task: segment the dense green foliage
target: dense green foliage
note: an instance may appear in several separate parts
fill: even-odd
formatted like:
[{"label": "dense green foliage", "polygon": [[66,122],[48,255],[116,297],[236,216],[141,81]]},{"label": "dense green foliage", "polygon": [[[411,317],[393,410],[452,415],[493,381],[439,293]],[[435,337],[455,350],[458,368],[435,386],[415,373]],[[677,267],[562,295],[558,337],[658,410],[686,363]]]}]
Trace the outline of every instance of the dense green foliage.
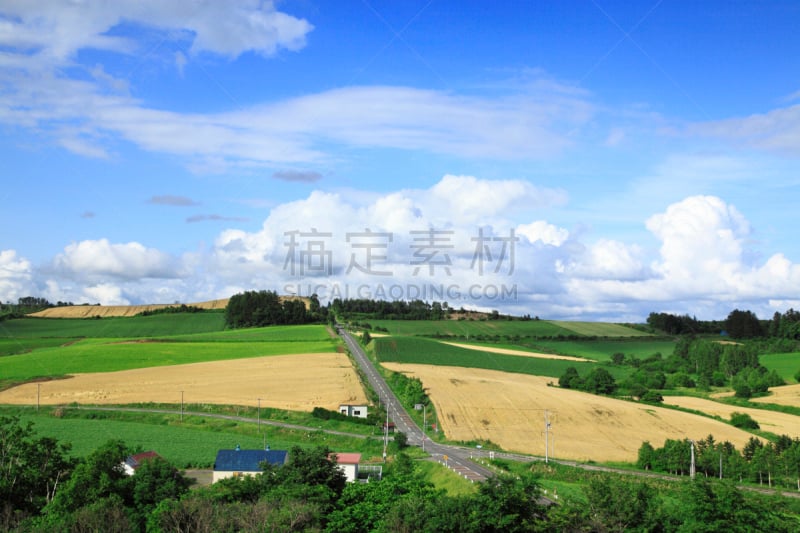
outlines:
[{"label": "dense green foliage", "polygon": [[[708,477],[729,479],[738,482],[745,481],[773,487],[779,487],[796,490],[800,487],[800,439],[781,436],[774,442],[765,443],[753,436],[741,451],[728,441],[719,443],[711,435],[695,442],[695,461],[697,474]],[[639,468],[682,475],[689,475],[691,463],[691,440],[666,440],[662,448],[655,448],[648,442],[643,443],[639,450],[637,464]]]},{"label": "dense green foliage", "polygon": [[[578,474],[583,481],[552,505],[544,497],[539,479],[521,464],[512,475],[501,473],[472,490],[446,494],[427,481],[407,455],[399,454],[389,463],[382,481],[346,484],[342,473],[329,458],[330,447],[290,447],[289,462],[281,467],[265,465],[262,474],[250,477],[235,477],[189,491],[189,481],[164,460],[145,461],[132,477],[124,475],[120,464],[133,450],[120,439],[107,440],[81,459],[71,461],[55,438],[37,442],[30,429],[12,417],[0,419],[0,489],[3,503],[2,528],[7,531],[327,531],[331,532],[448,531],[477,532],[580,531],[756,531],[787,532],[797,530],[798,513],[782,500],[769,500],[742,492],[730,483],[707,481],[700,473],[714,474],[713,465],[717,450],[725,450],[727,445],[717,446],[711,438],[698,443],[698,479],[689,483],[667,483],[595,473]],[[674,460],[648,444],[640,450],[640,462],[650,458],[646,466]],[[767,446],[754,446],[745,462],[769,466],[771,459],[762,456]],[[687,441],[676,441],[673,454],[679,462],[685,460]],[[777,457],[787,456],[800,442],[788,440]],[[734,453],[723,464],[730,469]],[[563,472],[548,467],[549,476]],[[8,483],[18,479],[27,479],[26,483]]]},{"label": "dense green foliage", "polygon": [[318,298],[314,295],[310,299],[310,304],[308,310],[303,300],[290,298],[281,299],[275,291],[260,290],[262,291],[248,291],[234,295],[229,300],[225,310],[225,326],[232,328],[239,328],[258,327],[278,325],[293,325],[320,322],[324,322],[326,317],[326,310],[320,307]]},{"label": "dense green foliage", "polygon": [[596,394],[600,394],[609,395],[614,393],[617,387],[615,379],[605,368],[599,367],[593,368],[584,378],[580,377],[578,371],[574,366],[569,366],[559,379],[559,386],[563,388],[579,390]]}]

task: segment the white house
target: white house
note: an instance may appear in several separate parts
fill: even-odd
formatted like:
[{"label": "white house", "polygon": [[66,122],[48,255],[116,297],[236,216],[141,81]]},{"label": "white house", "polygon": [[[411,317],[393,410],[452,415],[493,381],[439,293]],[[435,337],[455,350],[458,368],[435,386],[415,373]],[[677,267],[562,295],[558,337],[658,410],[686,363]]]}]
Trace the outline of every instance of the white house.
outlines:
[{"label": "white house", "polygon": [[343,404],[339,406],[339,412],[346,416],[362,418],[367,418],[367,405],[357,405]]},{"label": "white house", "polygon": [[147,451],[129,456],[122,464],[123,471],[129,476],[132,476],[139,467],[145,461],[154,459],[160,457],[155,451]]},{"label": "white house", "polygon": [[358,470],[361,457],[361,453],[340,453],[334,452],[328,455],[330,460],[335,460],[338,466],[345,474],[347,482],[355,482],[358,478]]},{"label": "white house", "polygon": [[262,463],[267,463],[278,466],[285,464],[288,456],[288,452],[283,450],[243,450],[237,445],[235,449],[219,450],[215,461],[212,480],[213,483],[225,478],[259,474],[263,472]]}]

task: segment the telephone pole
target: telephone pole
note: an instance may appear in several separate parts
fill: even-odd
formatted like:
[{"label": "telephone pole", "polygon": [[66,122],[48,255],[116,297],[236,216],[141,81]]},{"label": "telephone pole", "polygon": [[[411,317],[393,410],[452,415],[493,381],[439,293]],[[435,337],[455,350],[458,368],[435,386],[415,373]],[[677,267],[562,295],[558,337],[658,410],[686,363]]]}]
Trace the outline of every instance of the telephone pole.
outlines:
[{"label": "telephone pole", "polygon": [[544,409],[545,433],[545,463],[549,463],[549,431],[551,424],[549,420],[548,414],[548,410]]}]

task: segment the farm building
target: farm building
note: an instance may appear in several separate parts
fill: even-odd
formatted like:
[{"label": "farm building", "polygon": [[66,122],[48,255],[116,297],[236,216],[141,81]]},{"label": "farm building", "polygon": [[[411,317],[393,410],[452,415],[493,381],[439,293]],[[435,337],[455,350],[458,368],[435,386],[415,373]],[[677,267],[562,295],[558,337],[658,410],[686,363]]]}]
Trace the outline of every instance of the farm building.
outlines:
[{"label": "farm building", "polygon": [[222,479],[247,475],[254,475],[262,472],[261,464],[266,462],[272,465],[281,466],[286,463],[288,456],[288,452],[284,450],[272,450],[268,449],[260,450],[241,450],[238,445],[235,449],[227,449],[219,450],[216,457],[213,473],[212,483],[216,482]]},{"label": "farm building", "polygon": [[154,451],[146,451],[129,456],[122,464],[122,467],[126,475],[132,476],[141,465],[145,461],[161,457]]},{"label": "farm building", "polygon": [[327,456],[331,460],[335,460],[338,466],[344,473],[348,482],[355,482],[358,478],[359,463],[361,459],[361,453],[339,453],[333,452]]},{"label": "farm building", "polygon": [[346,416],[362,418],[367,418],[367,405],[357,405],[343,404],[339,406],[339,412]]}]

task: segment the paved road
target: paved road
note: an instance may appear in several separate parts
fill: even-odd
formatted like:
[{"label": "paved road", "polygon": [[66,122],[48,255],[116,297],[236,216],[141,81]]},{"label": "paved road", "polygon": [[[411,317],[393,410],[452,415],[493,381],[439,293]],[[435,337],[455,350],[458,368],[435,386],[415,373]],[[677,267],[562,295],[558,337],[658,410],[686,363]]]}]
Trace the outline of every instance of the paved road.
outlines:
[{"label": "paved road", "polygon": [[409,444],[422,447],[433,458],[467,479],[474,481],[483,481],[493,475],[492,471],[471,461],[472,454],[471,450],[460,447],[440,444],[427,439],[423,443],[423,433],[420,427],[413,420],[366,355],[358,342],[342,327],[337,324],[337,331],[344,340],[356,362],[366,376],[370,385],[379,396],[382,404],[387,407],[391,421],[395,423],[396,429],[404,433],[408,438]]}]

